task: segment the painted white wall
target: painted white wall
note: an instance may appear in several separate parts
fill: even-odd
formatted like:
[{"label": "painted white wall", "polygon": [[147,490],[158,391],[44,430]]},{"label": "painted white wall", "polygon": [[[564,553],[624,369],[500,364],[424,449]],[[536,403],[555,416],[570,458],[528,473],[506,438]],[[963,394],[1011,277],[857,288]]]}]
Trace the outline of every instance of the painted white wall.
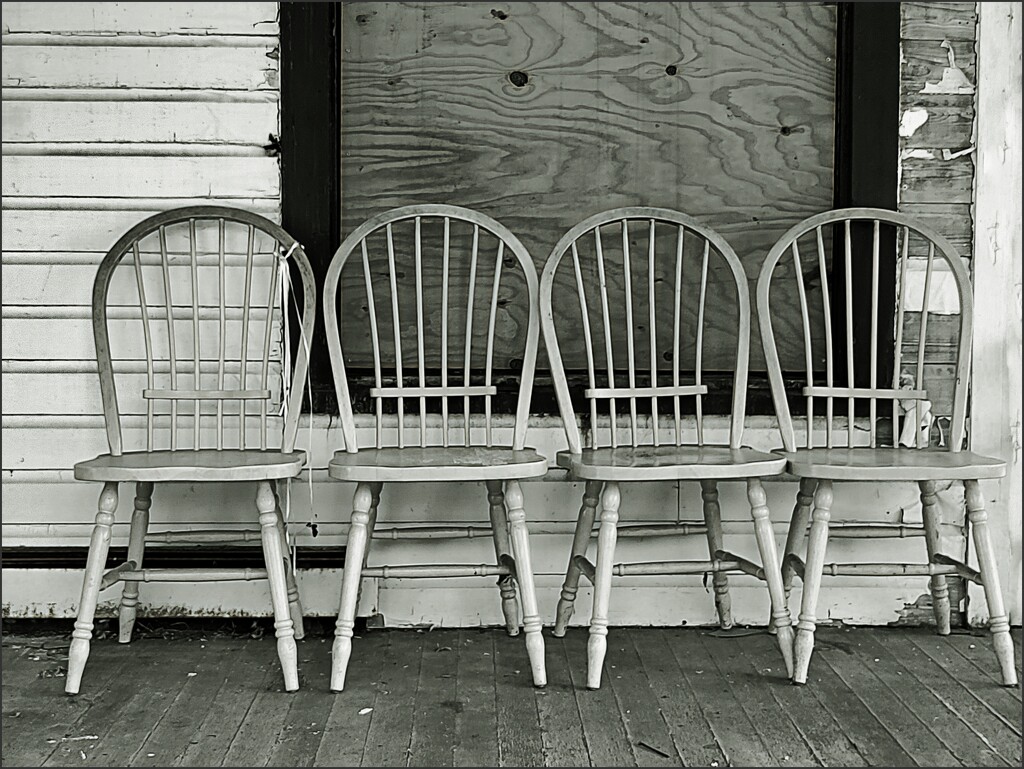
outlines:
[{"label": "painted white wall", "polygon": [[[131,225],[153,212],[201,201],[233,204],[280,219],[280,188],[278,164],[260,149],[279,124],[277,4],[249,3],[5,3],[3,7],[3,358],[2,535],[6,546],[86,544],[100,487],[72,480],[72,464],[106,450],[88,316],[92,275],[104,251]],[[361,613],[381,613],[392,625],[501,623],[493,579],[460,580],[371,580],[364,592]],[[342,443],[330,417],[318,416],[304,422],[298,444],[311,443],[313,471],[291,487],[291,533],[300,548],[344,542],[353,488],[325,479],[330,452]],[[582,489],[553,473],[550,480],[525,485],[542,611],[552,614]],[[644,625],[713,622],[713,600],[698,576],[624,579],[612,598],[611,621]],[[175,483],[156,491],[152,529],[253,526],[253,490],[242,484],[217,488]],[[469,525],[487,525],[485,491],[475,483],[386,488],[379,525],[456,521]],[[819,616],[878,625],[895,620],[903,607],[927,594],[926,579],[825,579]],[[143,609],[203,614],[270,613],[264,584],[143,585]],[[4,570],[3,616],[71,616],[77,603],[81,572]],[[836,496],[834,520],[914,523],[921,519],[916,487],[904,484],[844,486]],[[695,483],[625,486],[621,523],[700,521],[700,495]],[[490,562],[494,556],[488,539],[422,543],[376,542],[370,562]],[[923,560],[923,540],[832,540],[829,561]],[[705,539],[700,536],[622,540],[623,561],[704,556]],[[742,484],[722,484],[727,546],[742,555],[756,557]],[[339,572],[331,569],[299,573],[309,613],[331,615],[337,608]],[[735,619],[760,624],[768,617],[764,587],[746,577],[733,577]],[[780,547],[795,492],[794,483],[776,480],[767,487]],[[530,442],[550,456],[565,444],[558,420],[538,417],[531,426]],[[750,418],[747,442],[765,450],[780,445],[771,419]],[[961,509],[962,489],[956,484],[942,494],[944,517],[954,522]],[[113,544],[126,544],[130,488],[125,486]],[[963,552],[962,531],[952,524],[945,529],[950,552]],[[587,619],[589,590],[583,589],[576,621]],[[319,524],[315,542],[307,522]]]},{"label": "painted white wall", "polygon": [[[1022,608],[1021,378],[1022,164],[1022,10],[1020,2],[979,3],[978,48],[978,88],[975,211],[975,240],[973,274],[976,295],[971,426],[973,450],[1009,461],[1008,475],[1002,480],[982,483],[1004,593],[1012,623],[1021,624]],[[980,590],[971,589],[970,614],[972,621],[982,621],[989,614]]]}]

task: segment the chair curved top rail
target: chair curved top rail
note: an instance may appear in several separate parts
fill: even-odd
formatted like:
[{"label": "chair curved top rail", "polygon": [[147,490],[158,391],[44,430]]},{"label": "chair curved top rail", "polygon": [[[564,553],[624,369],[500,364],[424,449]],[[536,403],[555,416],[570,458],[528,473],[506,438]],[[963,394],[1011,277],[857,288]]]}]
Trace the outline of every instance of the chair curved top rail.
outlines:
[{"label": "chair curved top rail", "polygon": [[[953,245],[945,237],[913,216],[885,209],[856,207],[826,211],[802,220],[783,234],[770,249],[759,271],[756,292],[756,307],[773,399],[786,451],[814,447],[813,414],[814,397],[826,399],[826,447],[833,448],[833,402],[837,399],[847,400],[847,445],[853,445],[854,399],[870,400],[870,446],[877,445],[877,400],[893,401],[893,443],[897,445],[900,403],[915,402],[906,418],[920,419],[916,404],[929,398],[923,380],[931,288],[936,254],[944,261],[955,282],[960,314],[948,448],[958,452],[963,446],[973,320],[973,299],[969,274]],[[802,310],[807,384],[801,393],[807,399],[808,423],[805,442],[798,441],[787,396],[774,334],[770,304],[770,288],[777,267],[789,252],[793,258]],[[855,260],[867,255],[855,253],[850,229],[855,223],[872,225],[870,255],[871,275],[871,360],[868,386],[855,385],[853,321],[854,296],[851,286]],[[879,304],[881,229],[883,225],[895,228],[896,292],[894,368],[891,382],[878,383],[878,337],[881,314]],[[811,322],[799,245],[800,238],[813,234],[816,238],[816,260],[824,301],[826,383],[816,383],[812,351]],[[833,241],[832,253],[836,259],[843,255],[845,272],[845,296],[830,295],[823,231],[827,225],[841,226],[842,253]],[[833,379],[834,346],[842,340],[833,340],[831,324],[834,303],[845,312],[847,381],[840,384]],[[917,364],[913,377],[902,373],[903,348],[913,342],[904,335],[905,320],[915,311],[921,314],[917,350]],[[907,264],[916,261],[926,264],[921,310],[908,309]],[[913,446],[927,446],[927,430],[918,426]],[[910,242],[919,237],[925,258],[911,255]]]},{"label": "chair curved top rail", "polygon": [[[110,452],[119,456],[123,451],[121,421],[108,320],[108,297],[115,271],[126,257],[132,257],[145,345],[147,387],[138,394],[147,402],[147,448],[154,450],[154,399],[170,402],[170,448],[177,450],[178,401],[193,401],[193,450],[208,448],[201,438],[202,404],[212,400],[216,405],[217,449],[224,449],[224,401],[238,401],[239,449],[247,449],[247,401],[260,402],[260,449],[267,449],[267,406],[271,396],[267,385],[273,319],[284,320],[288,307],[274,307],[283,293],[277,283],[276,271],[281,259],[291,260],[298,272],[302,288],[302,306],[299,320],[300,344],[295,354],[280,447],[284,451],[293,451],[305,387],[308,364],[308,341],[312,337],[316,300],[315,283],[309,261],[301,245],[280,226],[258,214],[229,206],[199,205],[168,210],[146,218],[127,230],[105,254],[94,278],[92,322],[105,423]],[[246,253],[237,255],[245,264],[243,308],[226,307],[226,265],[230,257],[226,245],[227,225],[243,225],[248,232]],[[208,254],[218,271],[216,307],[199,304],[199,250],[197,243],[196,222],[217,222],[217,248]],[[180,254],[191,274],[190,307],[183,307],[172,300],[171,253],[167,244],[168,233],[177,234],[171,227],[188,225],[186,250]],[[265,306],[253,307],[250,299],[254,268],[254,250],[257,231],[276,242],[273,272],[267,279],[270,295]],[[163,307],[148,304],[140,245],[155,234],[162,282]],[[236,362],[238,387],[225,387],[228,317],[241,325],[240,361]],[[260,315],[264,316],[264,344],[252,343],[263,359],[251,361],[259,371],[249,374],[248,343],[250,321]],[[201,352],[201,320],[216,324],[217,358],[205,358]],[[191,322],[192,357],[179,359],[176,353],[177,321]],[[156,320],[165,324],[169,358],[163,361],[155,355]],[[157,387],[153,378],[162,373],[169,374],[171,387]],[[190,383],[178,388],[177,374],[193,374]],[[212,387],[200,384],[203,373],[218,378]],[[257,377],[259,385],[248,388],[246,379]]]},{"label": "chair curved top rail", "polygon": [[[345,448],[350,453],[358,450],[352,402],[342,345],[338,299],[343,270],[355,252],[361,256],[374,363],[375,386],[369,391],[377,410],[376,446],[383,448],[383,399],[395,399],[398,411],[397,443],[400,448],[406,445],[404,401],[408,398],[419,401],[419,436],[412,444],[423,447],[427,445],[427,398],[441,401],[442,445],[449,446],[449,398],[461,398],[464,402],[463,419],[464,445],[478,445],[478,438],[471,436],[470,419],[478,414],[470,399],[484,399],[484,445],[493,445],[491,401],[498,389],[492,382],[496,319],[499,312],[499,282],[506,250],[512,253],[525,281],[528,304],[525,339],[519,381],[512,449],[524,448],[539,339],[536,303],[538,281],[536,270],[528,250],[512,232],[490,216],[465,207],[443,204],[422,204],[394,208],[364,221],[341,243],[328,268],[323,293],[326,329]],[[427,222],[443,225],[440,338],[441,385],[426,384],[426,357],[423,256],[424,245],[429,242],[420,227]],[[415,253],[416,329],[416,385],[407,385],[403,360],[396,255],[393,226],[411,221],[415,227],[412,249]],[[449,317],[449,269],[464,266],[453,262],[455,254],[450,238],[456,224],[472,225],[472,246],[470,256],[464,366],[449,365],[451,325]],[[497,240],[497,254],[492,282],[483,286],[490,294],[484,382],[476,385],[470,383],[474,303],[477,290],[478,260],[484,256],[479,246],[481,232]],[[383,233],[386,237],[390,312],[378,319],[392,324],[395,345],[391,356],[384,354],[382,333],[378,333],[377,305],[374,295],[368,238]],[[383,369],[394,370],[394,386],[385,385]],[[453,380],[459,375],[463,381],[457,385]]]},{"label": "chair curved top rail", "polygon": [[[722,236],[694,218],[679,211],[655,207],[622,207],[595,214],[574,225],[558,242],[549,255],[541,277],[541,323],[559,405],[571,452],[580,453],[584,447],[577,418],[572,404],[553,312],[553,293],[557,268],[568,252],[572,257],[586,348],[589,386],[584,395],[590,401],[591,445],[597,447],[598,399],[609,400],[609,437],[612,448],[618,445],[616,399],[629,400],[630,444],[638,446],[636,398],[651,398],[654,446],[659,444],[658,398],[669,398],[673,404],[676,445],[683,445],[679,397],[694,396],[697,425],[696,443],[703,446],[702,398],[708,389],[701,383],[702,355],[709,254],[712,250],[725,261],[736,289],[737,325],[729,445],[735,449],[741,445],[744,418],[749,351],[750,314],[749,287],[741,260]],[[641,376],[650,376],[650,386],[636,386],[638,350],[632,333],[627,334],[628,387],[616,387],[613,343],[605,265],[605,248],[600,229],[609,225],[620,226],[626,327],[633,329],[633,275],[629,223],[648,223],[646,291],[649,367]],[[659,375],[669,374],[658,367],[658,319],[656,311],[655,224],[675,225],[674,310],[668,317],[672,320],[671,384],[659,382]],[[698,236],[703,244],[695,335],[694,384],[680,383],[681,292],[685,233]],[[578,247],[588,235],[593,235],[600,296],[607,387],[597,386],[597,345],[592,334]]]}]

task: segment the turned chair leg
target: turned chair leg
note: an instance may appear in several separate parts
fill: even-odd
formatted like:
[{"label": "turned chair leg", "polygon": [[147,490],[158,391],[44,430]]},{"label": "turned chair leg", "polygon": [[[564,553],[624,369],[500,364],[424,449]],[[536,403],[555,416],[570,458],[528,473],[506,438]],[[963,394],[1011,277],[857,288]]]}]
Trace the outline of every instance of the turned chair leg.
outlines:
[{"label": "turned chair leg", "polygon": [[[797,498],[790,522],[781,565],[785,601],[788,608],[794,574],[794,569],[790,560],[790,556],[796,556],[803,544],[806,537],[808,521],[814,492],[816,487],[816,480],[809,478],[801,478]],[[774,620],[769,625],[769,633],[775,633]]]},{"label": "turned chair leg", "polygon": [[833,497],[831,480],[821,480],[817,485],[814,496],[814,505],[805,566],[801,607],[794,644],[794,665],[793,682],[797,684],[806,683],[809,664],[814,644],[815,618],[827,544],[831,505]]},{"label": "turned chair leg", "polygon": [[99,498],[98,510],[91,538],[78,613],[72,634],[65,688],[67,694],[78,694],[82,676],[89,654],[94,619],[102,577],[110,544],[111,528],[118,502],[118,483],[106,482]]},{"label": "turned chair leg", "polygon": [[585,556],[592,534],[597,505],[600,500],[602,483],[598,481],[587,481],[585,487],[582,503],[577,521],[565,579],[556,611],[556,618],[552,634],[556,637],[563,637],[573,613],[581,572],[575,561],[576,556]]},{"label": "turned chair leg", "polygon": [[[379,482],[371,483],[371,506],[366,526],[367,531],[366,536],[366,543],[364,549],[361,568],[365,571],[372,546],[373,535],[377,521],[379,504],[383,483]],[[361,599],[363,584],[364,580],[360,577],[358,584],[356,600],[356,610],[357,612]]]},{"label": "turned chair leg", "polygon": [[276,497],[270,481],[259,481],[256,502],[261,528],[262,544],[273,609],[278,654],[283,673],[286,691],[296,691],[299,687],[294,624],[290,614],[282,535],[279,526],[279,515]]},{"label": "turned chair leg", "polygon": [[1018,680],[1015,667],[1013,642],[1010,634],[1009,619],[1004,607],[995,558],[991,543],[988,525],[988,516],[984,506],[984,498],[977,480],[964,481],[967,512],[972,532],[980,572],[989,613],[989,628],[992,635],[994,649],[1000,665],[1003,684],[1007,686],[1017,686]]},{"label": "turned chair leg", "polygon": [[523,496],[520,483],[516,480],[508,480],[505,486],[505,496],[510,537],[516,566],[515,573],[523,608],[523,624],[528,655],[530,661],[534,685],[542,688],[547,684],[544,645],[542,629],[536,593],[528,531]]},{"label": "turned chair leg", "polygon": [[[127,560],[134,562],[136,571],[142,569],[145,546],[145,540],[148,529],[154,484],[150,482],[137,482],[130,530]],[[119,643],[127,643],[131,641],[139,600],[139,582],[135,580],[125,581],[119,612]]]},{"label": "turned chair leg", "polygon": [[771,602],[772,625],[776,630],[777,641],[785,662],[788,678],[793,676],[793,632],[791,619],[786,599],[773,529],[770,520],[766,494],[760,479],[750,477],[747,481],[747,492],[754,524],[754,531]]},{"label": "turned chair leg", "polygon": [[[941,539],[939,515],[936,492],[936,483],[932,481],[921,481],[919,485],[922,505],[922,513],[929,563],[933,563],[936,555],[941,554]],[[951,610],[947,578],[943,575],[933,575],[930,579],[930,587],[933,603],[933,610],[938,633],[943,636],[951,633],[950,614]]]},{"label": "turned chair leg", "polygon": [[[702,493],[704,518],[710,559],[714,560],[718,552],[724,549],[719,498],[716,480],[702,480],[700,484]],[[725,572],[714,572],[712,578],[715,604],[719,619],[720,628],[724,630],[730,629],[733,625],[727,575]]]},{"label": "turned chair leg", "polygon": [[[509,531],[505,505],[505,497],[501,481],[486,481],[486,487],[488,492],[489,514],[496,559],[496,563],[500,566],[505,558],[511,558]],[[519,607],[516,595],[515,582],[512,574],[498,576],[497,584],[500,593],[502,610],[508,635],[516,637],[519,633]]]},{"label": "turned chair leg", "polygon": [[281,547],[283,554],[289,608],[289,612],[293,622],[295,640],[302,640],[304,636],[304,626],[303,611],[292,561],[292,555],[288,542],[285,523],[276,482],[272,482],[275,496],[275,511],[278,520],[276,525],[281,539]]},{"label": "turned chair leg", "polygon": [[371,483],[359,483],[355,490],[342,579],[340,604],[332,652],[331,690],[337,692],[343,691],[347,669],[351,655],[355,614],[357,606],[359,586],[369,534],[368,527],[374,496]]},{"label": "turned chair leg", "polygon": [[601,513],[595,574],[594,598],[588,645],[588,661],[587,688],[596,689],[600,687],[602,671],[607,648],[608,619],[614,554],[617,535],[617,524],[619,516],[620,493],[618,483],[609,481],[604,487],[601,499]]}]

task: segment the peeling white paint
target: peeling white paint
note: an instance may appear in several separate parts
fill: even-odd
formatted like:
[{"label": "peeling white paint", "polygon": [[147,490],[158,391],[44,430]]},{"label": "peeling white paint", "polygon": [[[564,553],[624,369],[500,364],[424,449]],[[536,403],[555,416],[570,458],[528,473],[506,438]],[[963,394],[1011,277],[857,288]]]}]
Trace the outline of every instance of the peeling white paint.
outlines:
[{"label": "peeling white paint", "polygon": [[955,54],[949,41],[945,40],[940,45],[947,50],[949,66],[945,68],[938,83],[926,82],[920,93],[935,94],[971,94],[975,93],[975,88],[961,69],[955,65]]},{"label": "peeling white paint", "polygon": [[935,159],[935,153],[931,150],[918,148],[901,151],[901,159],[905,160],[910,159],[922,159],[931,160]]},{"label": "peeling white paint", "polygon": [[928,120],[929,116],[928,111],[923,108],[907,109],[902,116],[899,129],[899,135],[903,138],[909,138]]}]

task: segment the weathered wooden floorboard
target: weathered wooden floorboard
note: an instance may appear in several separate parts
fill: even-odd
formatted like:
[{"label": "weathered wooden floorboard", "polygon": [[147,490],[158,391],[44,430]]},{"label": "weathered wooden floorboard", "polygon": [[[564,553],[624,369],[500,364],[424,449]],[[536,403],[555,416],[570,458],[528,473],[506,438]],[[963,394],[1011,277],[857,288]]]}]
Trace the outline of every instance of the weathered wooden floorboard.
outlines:
[{"label": "weathered wooden floorboard", "polygon": [[425,636],[415,700],[415,709],[410,745],[409,766],[424,767],[453,767],[454,757],[453,747],[456,735],[458,648],[458,630],[435,630]]},{"label": "weathered wooden floorboard", "polygon": [[612,658],[609,664],[606,679],[615,695],[620,717],[627,733],[637,766],[681,766],[681,760],[675,753],[670,729],[660,709],[656,695],[649,682],[632,639],[633,628],[621,628],[616,633],[608,651]]},{"label": "weathered wooden floorboard", "polygon": [[857,650],[878,661],[873,670],[879,678],[944,746],[965,766],[1004,766],[1007,762],[973,731],[957,717],[949,718],[951,714],[948,704],[918,681],[912,670],[905,665],[891,645],[884,645],[885,633],[878,633],[870,629],[863,629],[857,632]]},{"label": "weathered wooden floorboard", "polygon": [[[867,762],[843,731],[841,725],[818,698],[817,687],[793,687],[788,679],[780,678],[780,666],[777,661],[770,665],[765,665],[766,656],[761,651],[762,646],[771,646],[771,652],[778,652],[774,637],[764,635],[751,637],[741,644],[735,644],[738,652],[761,680],[753,685],[763,685],[775,703],[777,710],[787,715],[808,745],[818,763],[822,765],[853,767],[867,766]],[[777,713],[771,715],[772,723],[780,717]]]},{"label": "weathered wooden floorboard", "polygon": [[184,661],[189,668],[185,680],[164,714],[129,762],[129,766],[170,766],[178,763],[210,711],[217,696],[229,680],[229,670],[225,669],[224,662],[244,658],[248,650],[244,641],[240,644],[233,639],[214,639],[204,642],[192,641],[187,650],[190,659]]},{"label": "weathered wooden floorboard", "polygon": [[459,633],[456,687],[459,706],[456,713],[456,740],[454,748],[454,766],[498,766],[499,754],[497,735],[497,715],[494,684],[494,632],[464,630]]},{"label": "weathered wooden floorboard", "polygon": [[540,720],[545,766],[581,766],[590,764],[582,727],[582,721],[572,685],[565,648],[561,638],[547,637],[547,664],[548,684],[546,688],[537,692],[537,701]]},{"label": "weathered wooden floorboard", "polygon": [[[1020,703],[1013,700],[997,682],[983,678],[975,667],[947,645],[944,638],[909,635],[908,638],[913,647],[930,660],[932,665],[922,667],[922,671],[933,673],[941,669],[945,674],[945,679],[941,679],[936,685],[961,688],[982,706],[977,715],[987,712],[1000,724],[1016,736],[1016,748],[1010,751],[1011,757],[1015,751],[1018,761],[1021,754],[1021,738]],[[1016,702],[1018,718],[1007,717],[1006,712]],[[997,734],[1002,729],[990,722],[985,727]],[[1000,752],[1006,755],[1001,747]]]},{"label": "weathered wooden floorboard", "polygon": [[[575,692],[578,709],[581,715],[585,741],[592,766],[633,766],[633,755],[625,728],[619,716],[613,693],[607,683],[607,676],[610,671],[611,654],[605,660],[604,686],[596,691],[586,689],[587,673],[587,648],[588,630],[584,628],[570,628],[562,641],[567,657],[572,686]],[[611,628],[609,637],[622,629]]]},{"label": "weathered wooden floorboard", "polygon": [[[223,766],[245,766],[260,767],[266,765],[281,733],[294,693],[285,692],[279,665],[275,654],[268,671],[223,759]],[[275,646],[274,638],[265,638],[261,641],[271,647]]]},{"label": "weathered wooden floorboard", "polygon": [[691,688],[687,679],[682,673],[662,634],[637,630],[631,633],[632,639],[651,687],[659,703],[672,737],[676,752],[686,766],[725,766],[727,762],[725,755],[717,741],[702,708],[702,698]]},{"label": "weathered wooden floorboard", "polygon": [[132,643],[130,648],[117,648],[118,662],[125,667],[135,664],[135,653],[147,661],[141,669],[135,668],[136,674],[131,676],[121,675],[112,683],[108,692],[112,698],[110,710],[105,713],[89,711],[88,718],[94,720],[96,731],[89,732],[101,736],[92,746],[91,751],[84,748],[85,758],[73,747],[69,753],[50,757],[55,765],[98,766],[127,766],[162,719],[180,692],[188,677],[187,673],[197,671],[192,643],[180,649],[178,654],[168,655],[158,646],[163,642],[155,639],[143,639]]},{"label": "weathered wooden floorboard", "polygon": [[675,629],[665,632],[668,643],[682,672],[703,704],[703,709],[713,732],[730,765],[748,766],[755,765],[773,766],[777,765],[727,682],[719,675],[714,663],[705,650],[696,632]]},{"label": "weathered wooden floorboard", "polygon": [[[991,641],[991,635],[986,632],[977,634],[973,633],[958,633],[951,634],[948,638],[949,645],[961,654],[972,663],[990,680],[1001,685],[1001,679]],[[1012,634],[1015,640],[1015,660],[1019,681],[1022,680],[1022,669],[1021,648],[1017,640],[1020,634]],[[1020,702],[1022,685],[1012,688],[1006,688],[1005,691]]]},{"label": "weathered wooden floorboard", "polygon": [[[377,704],[366,738],[366,743],[362,758],[361,766],[406,766],[408,761],[415,707],[415,696],[426,633],[417,631],[412,633],[388,633],[388,641],[378,691]],[[366,661],[360,659],[360,647],[354,642],[350,668]]]},{"label": "weathered wooden floorboard", "polygon": [[868,764],[874,766],[909,767],[917,765],[913,759],[873,713],[836,673],[832,667],[818,659],[819,653],[832,649],[849,649],[845,629],[823,629],[816,632],[816,647],[810,668],[808,682],[801,690],[813,688],[814,693],[847,735]]},{"label": "weathered wooden floorboard", "polygon": [[208,713],[193,735],[176,765],[200,767],[220,766],[259,691],[270,684],[271,677],[280,675],[275,644],[254,640],[234,652],[233,659],[224,672],[226,682],[214,698]]},{"label": "weathered wooden floorboard", "polygon": [[1012,764],[1021,764],[1021,737],[980,698],[952,674],[948,673],[920,647],[905,639],[900,646],[900,656],[921,683],[946,704],[951,713],[975,733],[987,745],[1002,758]]},{"label": "weathered wooden floorboard", "polygon": [[[94,741],[75,739],[96,733],[82,731],[82,719],[95,702],[104,698],[115,667],[101,664],[88,671],[88,690],[75,697],[63,696],[64,674],[66,670],[68,641],[62,638],[24,639],[3,647],[3,707],[2,752],[5,766],[40,765],[56,751],[69,751],[78,743],[89,747]],[[40,697],[41,692],[48,692],[52,696]]]},{"label": "weathered wooden floorboard", "polygon": [[[779,766],[814,766],[821,763],[787,713],[780,714],[770,690],[773,686],[789,685],[781,655],[773,643],[771,649],[762,644],[755,644],[753,636],[733,637],[698,634],[708,656],[717,668],[719,675],[730,687],[767,749]],[[750,649],[757,664],[766,670],[770,669],[769,677],[762,677],[752,670],[740,650],[745,646]]]},{"label": "weathered wooden floorboard", "polygon": [[[267,765],[289,767],[312,765],[318,751],[332,706],[333,696],[324,694],[329,690],[331,657],[330,652],[330,639],[315,639],[311,638],[298,642],[300,690],[289,695],[291,702],[281,731],[268,759]],[[368,658],[366,664],[373,664]]]},{"label": "weathered wooden floorboard", "polygon": [[318,749],[313,761],[313,766],[356,767],[360,766],[373,719],[384,717],[383,710],[378,706],[383,689],[381,673],[389,640],[389,633],[365,633],[354,638],[354,648],[358,649],[363,664],[350,665],[346,676],[345,691],[329,695],[330,709]]},{"label": "weathered wooden floorboard", "polygon": [[494,643],[495,666],[494,677],[496,696],[497,726],[500,766],[541,766],[543,762],[543,748],[536,693],[532,684],[531,671],[523,636],[509,637],[503,633],[496,633]]},{"label": "weathered wooden floorboard", "polygon": [[[908,710],[905,702],[895,693],[889,689],[873,670],[878,664],[873,657],[865,659],[856,653],[833,647],[828,649],[823,649],[815,655],[818,665],[829,665],[902,747],[918,762],[922,757],[926,765],[943,766],[954,766],[958,764],[955,758],[929,729],[924,728],[918,718]],[[857,644],[858,631],[854,630],[847,637],[849,644]]]},{"label": "weathered wooden floorboard", "polygon": [[26,638],[5,634],[3,650],[3,765],[366,766],[423,764],[464,766],[669,765],[1017,766],[1021,761],[1020,701],[985,671],[989,638],[965,634],[940,638],[926,629],[821,628],[807,686],[787,684],[774,638],[762,633],[721,637],[712,629],[612,628],[602,687],[596,692],[585,689],[587,629],[572,628],[565,639],[546,638],[549,687],[534,689],[523,638],[508,638],[502,630],[379,631],[358,637],[345,693],[329,693],[330,637],[310,637],[299,643],[302,689],[285,694],[273,637],[255,639],[187,632],[167,638],[141,638],[127,648],[107,639],[95,641],[80,696],[63,694],[66,635]]}]

